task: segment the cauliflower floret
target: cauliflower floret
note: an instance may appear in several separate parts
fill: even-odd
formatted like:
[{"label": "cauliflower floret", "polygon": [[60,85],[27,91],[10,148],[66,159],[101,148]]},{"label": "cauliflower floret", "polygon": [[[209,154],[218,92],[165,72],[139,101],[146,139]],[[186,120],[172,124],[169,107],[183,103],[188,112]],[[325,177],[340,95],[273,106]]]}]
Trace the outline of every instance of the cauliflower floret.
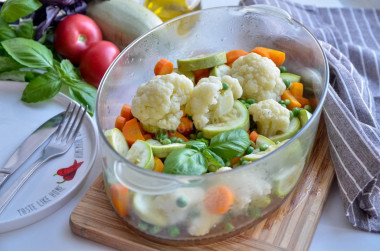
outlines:
[{"label": "cauliflower floret", "polygon": [[[198,130],[202,129],[208,124],[218,121],[226,114],[228,114],[233,109],[234,99],[240,98],[242,92],[241,87],[237,85],[237,80],[227,76],[222,78],[211,76],[208,78],[202,78],[195,87],[192,93],[189,101],[186,106],[186,112],[191,115],[195,126]],[[223,86],[222,82],[226,83],[229,87],[227,90],[223,90]]]},{"label": "cauliflower floret", "polygon": [[207,211],[203,205],[203,204],[204,203],[200,204],[196,207],[197,212],[199,212],[199,215],[193,218],[189,221],[188,228],[187,230],[190,235],[195,236],[202,236],[208,234],[210,230],[223,220],[223,215],[213,214]]},{"label": "cauliflower floret", "polygon": [[232,170],[232,168],[227,166],[223,166],[225,167],[220,167],[216,172],[216,173],[221,172]]},{"label": "cauliflower floret", "polygon": [[180,122],[180,118],[182,117],[183,113],[181,106],[187,103],[193,90],[193,85],[192,81],[183,75],[175,73],[165,75],[159,75],[154,77],[149,81],[139,87],[134,98],[133,98],[131,107],[133,115],[142,122],[146,126],[158,127],[162,129],[171,130],[176,130]]},{"label": "cauliflower floret", "polygon": [[240,57],[232,64],[232,68],[230,74],[233,78],[237,78],[243,90],[243,98],[252,98],[256,100],[256,102],[264,100],[269,99],[279,100],[280,95],[282,95],[286,88],[280,76],[280,71],[273,62],[273,61],[265,57],[263,57],[255,53],[250,53],[245,56]]},{"label": "cauliflower floret", "polygon": [[258,133],[268,137],[275,135],[279,132],[284,132],[288,128],[290,121],[290,113],[288,109],[284,107],[274,100],[268,99],[254,104],[249,107],[249,111],[257,125]]}]

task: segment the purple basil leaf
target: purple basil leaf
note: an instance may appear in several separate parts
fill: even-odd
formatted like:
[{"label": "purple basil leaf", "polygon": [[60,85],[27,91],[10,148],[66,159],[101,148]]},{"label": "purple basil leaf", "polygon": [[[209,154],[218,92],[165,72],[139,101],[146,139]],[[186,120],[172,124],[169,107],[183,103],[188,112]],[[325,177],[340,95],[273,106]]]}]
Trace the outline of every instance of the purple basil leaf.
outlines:
[{"label": "purple basil leaf", "polygon": [[34,39],[38,41],[43,35],[49,26],[50,26],[60,10],[61,9],[57,6],[48,6],[46,9],[46,20],[42,21],[37,27]]},{"label": "purple basil leaf", "polygon": [[40,0],[40,1],[43,5],[47,5],[54,6],[63,7],[71,5],[75,3],[77,1],[73,0]]}]

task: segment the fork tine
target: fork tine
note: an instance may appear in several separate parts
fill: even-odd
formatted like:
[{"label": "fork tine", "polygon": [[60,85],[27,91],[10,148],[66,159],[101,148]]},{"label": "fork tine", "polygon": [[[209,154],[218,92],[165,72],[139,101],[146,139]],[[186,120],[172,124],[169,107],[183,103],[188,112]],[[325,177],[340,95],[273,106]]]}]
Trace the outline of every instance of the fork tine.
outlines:
[{"label": "fork tine", "polygon": [[[74,106],[71,112],[67,122],[65,125],[64,129],[63,130],[57,137],[57,139],[61,140],[61,141],[65,139],[67,136],[68,131],[71,125],[72,121],[75,116],[75,111],[78,106],[75,103]],[[79,108],[77,112],[78,113],[80,108]]]},{"label": "fork tine", "polygon": [[[69,138],[67,139],[73,139],[74,141],[79,131],[81,125],[84,118],[85,113],[86,114],[88,107],[86,106],[84,110],[84,112],[82,109],[82,107],[80,107],[80,111],[82,111],[83,111],[82,113],[78,123],[77,124],[75,129],[74,130],[73,134],[71,134],[71,132],[74,126],[74,122],[73,125],[70,129]],[[75,122],[78,116],[79,111],[78,110],[77,116],[75,120]]]},{"label": "fork tine", "polygon": [[54,133],[54,136],[58,136],[59,135],[61,130],[63,130],[62,127],[63,123],[64,125],[64,121],[65,121],[69,110],[72,104],[72,102],[70,102],[66,109],[66,110],[60,123],[58,127]]},{"label": "fork tine", "polygon": [[[75,119],[74,119],[72,124],[71,125],[69,130],[65,136],[66,137],[62,140],[64,140],[68,141],[69,140],[73,137],[72,130],[73,132],[73,128],[78,128],[81,122],[80,120],[81,120],[80,118],[78,123],[77,123],[79,115],[80,117],[80,112],[83,111],[81,106],[79,106],[75,116]],[[83,113],[82,116],[83,118]]]}]

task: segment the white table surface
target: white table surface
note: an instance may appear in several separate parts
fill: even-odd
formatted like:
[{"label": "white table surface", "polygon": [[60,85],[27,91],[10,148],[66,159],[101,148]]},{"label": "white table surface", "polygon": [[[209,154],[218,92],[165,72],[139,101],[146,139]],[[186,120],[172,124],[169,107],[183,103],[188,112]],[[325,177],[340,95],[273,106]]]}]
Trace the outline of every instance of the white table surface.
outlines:
[{"label": "white table surface", "polygon": [[[0,250],[52,250],[56,251],[63,250],[113,250],[110,248],[77,236],[71,232],[69,224],[69,218],[71,213],[81,199],[101,172],[101,161],[98,155],[92,170],[78,194],[72,200],[59,210],[41,221],[26,227],[6,233],[0,234]],[[354,229],[348,222],[345,216],[336,181],[334,181],[319,223],[310,246],[310,250],[322,250],[326,251],[331,250],[380,250],[380,234],[369,233]],[[362,7],[373,7],[380,8],[380,0],[364,0],[360,1],[350,0],[296,0],[296,2],[311,4],[317,4],[318,6],[337,7],[345,6]],[[206,8],[218,6],[237,5],[239,0],[202,0],[202,7]]]}]

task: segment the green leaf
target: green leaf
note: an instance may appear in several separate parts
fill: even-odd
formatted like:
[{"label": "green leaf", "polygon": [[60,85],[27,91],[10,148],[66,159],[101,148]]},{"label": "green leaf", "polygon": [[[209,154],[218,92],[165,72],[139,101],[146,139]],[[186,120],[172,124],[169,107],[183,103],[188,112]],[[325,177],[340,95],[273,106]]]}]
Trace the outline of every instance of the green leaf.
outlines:
[{"label": "green leaf", "polygon": [[26,71],[20,71],[14,70],[16,71],[9,71],[0,73],[0,80],[7,80],[24,82],[28,82],[34,79],[34,75],[32,72]]},{"label": "green leaf", "polygon": [[32,13],[41,7],[43,5],[37,0],[7,0],[4,4],[1,10],[0,15],[3,20],[9,23],[15,22],[15,21]]},{"label": "green leaf", "polygon": [[29,103],[33,103],[38,102],[49,99],[55,96],[60,90],[62,82],[59,76],[54,72],[47,72],[37,77],[30,82],[29,83],[24,90],[22,97],[22,101]]},{"label": "green leaf", "polygon": [[207,147],[206,143],[194,140],[189,140],[191,141],[186,142],[186,147],[192,149],[200,151],[202,151],[206,149],[207,149]]},{"label": "green leaf", "polygon": [[94,114],[96,101],[97,89],[94,87],[86,83],[81,81],[71,82],[65,81],[65,82],[69,87],[69,91],[72,98],[80,104],[84,106],[88,106],[88,112],[91,116]]},{"label": "green leaf", "polygon": [[205,158],[209,161],[209,164],[216,165],[214,166],[221,167],[225,165],[225,164],[221,157],[220,157],[215,153],[210,150],[211,149],[207,149],[202,152],[202,153]]},{"label": "green leaf", "polygon": [[60,67],[65,75],[71,79],[80,81],[81,79],[76,72],[74,67],[72,63],[69,60],[65,59],[61,61],[60,66]]},{"label": "green leaf", "polygon": [[177,150],[171,152],[165,160],[164,164],[164,168],[163,172],[166,173],[184,175],[201,175],[207,171],[207,162],[205,158],[202,153],[196,150],[192,149],[185,148]]},{"label": "green leaf", "polygon": [[8,39],[15,38],[16,36],[16,34],[4,20],[0,18],[0,41],[3,41]]},{"label": "green leaf", "polygon": [[49,68],[53,67],[53,57],[52,53],[48,48],[41,44],[37,42],[30,39],[20,38],[15,38],[7,40],[1,42],[3,47],[11,57],[21,64],[30,68]]},{"label": "green leaf", "polygon": [[210,144],[209,149],[221,157],[226,160],[243,155],[245,151],[250,144],[249,136],[247,132],[242,129],[236,129],[224,132],[217,135],[212,138]]},{"label": "green leaf", "polygon": [[33,39],[34,37],[35,29],[34,31],[33,23],[32,19],[24,19],[26,20],[22,20],[18,25],[14,25],[10,27],[14,30],[14,31],[17,37],[21,37],[29,39]]},{"label": "green leaf", "polygon": [[6,56],[0,56],[0,72],[8,71],[12,70],[16,70],[22,68],[23,66],[11,58],[12,57]]}]

